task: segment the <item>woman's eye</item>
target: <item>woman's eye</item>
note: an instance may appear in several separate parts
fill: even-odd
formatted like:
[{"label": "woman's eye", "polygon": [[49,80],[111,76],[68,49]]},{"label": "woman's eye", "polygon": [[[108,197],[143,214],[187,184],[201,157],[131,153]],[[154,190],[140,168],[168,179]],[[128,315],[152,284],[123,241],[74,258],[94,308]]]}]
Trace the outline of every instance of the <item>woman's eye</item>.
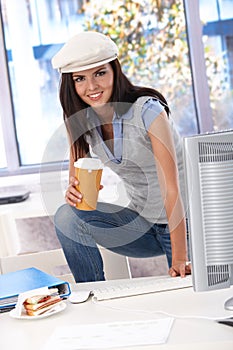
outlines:
[{"label": "woman's eye", "polygon": [[84,80],[84,78],[82,77],[75,77],[74,80],[76,82],[80,82]]},{"label": "woman's eye", "polygon": [[105,71],[101,71],[97,73],[96,76],[101,76],[105,75],[106,72]]}]

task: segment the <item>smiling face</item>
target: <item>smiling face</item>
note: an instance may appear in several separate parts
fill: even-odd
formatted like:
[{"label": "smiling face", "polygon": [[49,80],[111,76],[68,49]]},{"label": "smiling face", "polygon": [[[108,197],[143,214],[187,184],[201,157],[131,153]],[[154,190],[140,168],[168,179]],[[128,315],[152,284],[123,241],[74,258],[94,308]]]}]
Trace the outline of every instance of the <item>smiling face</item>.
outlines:
[{"label": "smiling face", "polygon": [[92,107],[98,107],[103,105],[110,101],[113,89],[114,75],[111,65],[108,63],[98,67],[94,68],[85,70],[80,72],[74,72],[72,75],[74,82],[76,91],[80,98],[86,103]]}]

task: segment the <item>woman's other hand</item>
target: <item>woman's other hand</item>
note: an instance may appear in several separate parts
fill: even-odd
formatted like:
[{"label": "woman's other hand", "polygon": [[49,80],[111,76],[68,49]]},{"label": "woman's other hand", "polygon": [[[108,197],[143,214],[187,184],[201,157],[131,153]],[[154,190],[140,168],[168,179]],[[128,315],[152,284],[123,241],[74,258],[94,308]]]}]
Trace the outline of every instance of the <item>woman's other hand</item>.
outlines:
[{"label": "woman's other hand", "polygon": [[182,261],[183,262],[178,262],[178,261],[174,263],[169,270],[169,275],[172,277],[176,277],[178,276],[185,277],[185,275],[191,274],[191,263]]}]

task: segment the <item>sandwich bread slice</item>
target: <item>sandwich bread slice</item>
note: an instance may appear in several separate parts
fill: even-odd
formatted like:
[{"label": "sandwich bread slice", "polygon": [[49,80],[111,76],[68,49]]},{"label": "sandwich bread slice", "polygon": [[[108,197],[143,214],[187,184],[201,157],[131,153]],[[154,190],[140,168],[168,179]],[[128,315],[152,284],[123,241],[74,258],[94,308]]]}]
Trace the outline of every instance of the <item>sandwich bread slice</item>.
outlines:
[{"label": "sandwich bread slice", "polygon": [[34,296],[26,299],[23,304],[25,310],[28,316],[36,316],[41,315],[47,312],[50,312],[54,307],[54,306],[62,301],[61,297],[57,295],[56,296],[48,295],[37,295],[39,296]]}]

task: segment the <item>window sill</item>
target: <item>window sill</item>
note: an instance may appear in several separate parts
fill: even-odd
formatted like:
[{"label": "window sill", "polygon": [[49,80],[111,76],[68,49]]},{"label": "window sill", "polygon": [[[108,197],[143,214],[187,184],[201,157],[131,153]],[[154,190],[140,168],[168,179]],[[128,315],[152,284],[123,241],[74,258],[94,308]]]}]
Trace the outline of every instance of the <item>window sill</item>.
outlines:
[{"label": "window sill", "polygon": [[[53,216],[57,208],[65,202],[64,197],[64,193],[68,184],[68,170],[63,170],[65,171],[31,174],[19,175],[3,177],[0,177],[0,187],[7,186],[13,186],[17,185],[24,186],[31,192],[29,198],[22,202],[13,204],[8,204],[0,205],[0,213],[9,212],[16,218],[22,218],[44,216]],[[105,168],[103,174],[101,183],[103,184],[103,188],[99,194],[99,200],[103,202],[113,203],[117,205],[127,206],[128,202],[123,183],[118,177],[117,175],[107,168]]]}]

